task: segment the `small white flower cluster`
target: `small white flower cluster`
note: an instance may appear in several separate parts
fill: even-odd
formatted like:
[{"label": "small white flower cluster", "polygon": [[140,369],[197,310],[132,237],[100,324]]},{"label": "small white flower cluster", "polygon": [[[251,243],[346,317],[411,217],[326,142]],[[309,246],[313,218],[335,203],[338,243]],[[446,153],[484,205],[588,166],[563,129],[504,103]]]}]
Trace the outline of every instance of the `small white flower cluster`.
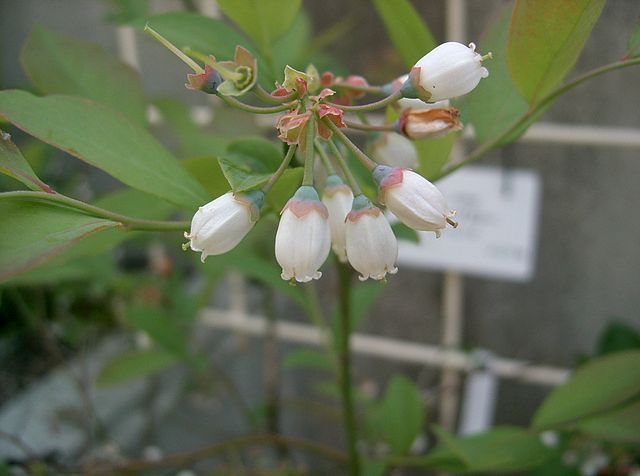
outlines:
[{"label": "small white flower cluster", "polygon": [[[291,146],[289,159],[305,137],[307,161],[312,165],[305,172],[303,184],[289,200],[282,211],[275,239],[275,256],[282,269],[282,279],[305,282],[322,277],[320,270],[332,247],[339,260],[350,263],[363,279],[381,280],[397,271],[395,264],[398,252],[397,240],[382,210],[362,194],[343,160],[339,160],[350,187],[333,170],[330,161],[325,164],[329,174],[321,198],[313,185],[313,160],[313,139],[318,136],[328,141],[333,133],[337,135],[371,171],[378,188],[378,202],[386,207],[404,224],[416,230],[433,231],[438,236],[447,225],[457,225],[442,193],[429,181],[409,168],[418,164],[415,149],[408,139],[436,138],[461,128],[457,109],[449,107],[447,99],[469,93],[489,73],[482,65],[483,57],[476,53],[474,44],[444,43],[419,60],[409,74],[381,88],[396,98],[403,96],[396,103],[402,112],[397,126],[403,135],[386,134],[374,142],[374,156],[381,165],[366,157],[338,128],[345,127],[339,105],[325,102],[335,92],[326,88],[318,95],[305,100],[306,87],[299,89],[301,109],[292,107],[281,123],[281,132]],[[185,234],[193,250],[202,252],[202,259],[229,251],[237,245],[258,220],[265,193],[264,189],[240,193],[229,192],[199,209],[193,218],[190,232]],[[338,155],[338,149],[334,147],[334,155]]]},{"label": "small white flower cluster", "polygon": [[[349,187],[335,174],[328,178],[321,201],[315,187],[302,185],[282,210],[275,241],[275,256],[281,267],[283,279],[305,282],[322,277],[319,269],[327,258],[331,247],[341,261],[348,261],[360,274],[360,279],[384,279],[387,273],[392,274],[398,272],[395,266],[398,250],[396,237],[382,211],[361,194],[355,197]],[[453,223],[454,212],[449,209],[441,192],[429,181],[409,169],[379,165],[372,173],[379,187],[379,200],[389,208],[401,222],[417,230],[433,231],[439,236],[440,230]],[[222,254],[234,248],[251,229],[257,220],[263,197],[260,193],[228,193],[199,208],[193,218],[190,233],[185,233],[192,250],[202,252],[202,262],[207,256]]]}]

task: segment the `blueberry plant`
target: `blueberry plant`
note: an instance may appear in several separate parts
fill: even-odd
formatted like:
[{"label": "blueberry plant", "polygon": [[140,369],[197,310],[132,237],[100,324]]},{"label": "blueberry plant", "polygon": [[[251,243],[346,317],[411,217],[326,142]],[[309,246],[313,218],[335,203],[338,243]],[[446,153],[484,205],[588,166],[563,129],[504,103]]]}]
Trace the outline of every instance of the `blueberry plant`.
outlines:
[{"label": "blueberry plant", "polygon": [[[502,427],[472,437],[456,437],[435,425],[428,430],[437,437],[437,446],[424,454],[411,453],[412,442],[426,430],[422,397],[414,383],[398,375],[389,384],[382,399],[357,407],[352,380],[350,337],[358,318],[356,309],[367,309],[390,275],[397,273],[398,235],[413,238],[411,230],[432,231],[439,236],[446,227],[458,227],[454,212],[433,182],[515,140],[562,94],[603,73],[640,64],[638,31],[631,35],[628,50],[619,52],[611,63],[566,80],[604,6],[604,0],[534,0],[508,4],[477,44],[437,43],[408,0],[372,1],[406,70],[377,86],[354,70],[343,75],[307,56],[308,25],[299,0],[219,0],[228,22],[180,11],[138,19],[134,24],[174,54],[166,54],[166,63],[179,59],[190,68],[185,85],[202,99],[215,95],[225,107],[220,114],[264,115],[271,120],[269,138],[208,137],[180,117],[184,113],[173,101],[155,104],[187,153],[180,161],[154,136],[146,120],[148,103],[135,71],[93,46],[40,29],[34,30],[23,50],[22,64],[38,95],[21,90],[0,91],[0,116],[11,127],[95,166],[127,187],[113,195],[87,202],[59,192],[38,175],[12,140],[12,134],[3,131],[0,138],[0,170],[30,190],[14,190],[16,182],[0,194],[0,279],[9,285],[34,282],[83,268],[95,256],[141,234],[164,234],[173,247],[199,252],[202,263],[191,264],[213,284],[219,272],[232,268],[290,296],[332,340],[323,353],[304,354],[330,369],[340,396],[346,451],[278,434],[253,434],[228,443],[235,448],[257,444],[296,448],[321,454],[352,475],[383,474],[394,467],[421,467],[456,472],[502,472],[536,468],[571,475],[571,465],[561,456],[571,447],[585,462],[594,460],[594,452],[580,452],[584,441],[599,441],[598,451],[614,448],[614,456],[597,461],[613,471],[606,474],[628,474],[637,463],[640,409],[640,352],[636,349],[609,355],[585,364],[538,409],[530,428]],[[170,319],[185,299],[157,305],[158,321],[140,317],[133,321],[164,350],[148,354],[141,376],[180,361],[201,365],[188,348],[187,337]],[[224,451],[225,444],[148,463],[126,461],[95,468],[110,475],[184,464]],[[334,262],[338,284],[335,321],[326,329],[312,284]],[[453,164],[448,159],[463,122],[474,126],[477,147]],[[391,212],[400,222],[392,227],[384,210]],[[592,382],[606,379],[611,385],[593,387]],[[121,360],[116,365],[134,366],[134,360]],[[115,364],[104,375],[114,380]],[[178,346],[170,339],[183,336]]]}]

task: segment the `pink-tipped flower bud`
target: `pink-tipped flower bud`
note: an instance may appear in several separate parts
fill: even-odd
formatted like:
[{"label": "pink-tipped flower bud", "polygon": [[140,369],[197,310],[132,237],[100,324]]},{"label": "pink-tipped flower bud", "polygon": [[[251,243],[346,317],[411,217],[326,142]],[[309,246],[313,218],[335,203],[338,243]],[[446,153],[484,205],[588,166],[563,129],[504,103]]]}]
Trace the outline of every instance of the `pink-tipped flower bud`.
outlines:
[{"label": "pink-tipped flower bud", "polygon": [[413,68],[421,68],[418,82],[421,87],[431,95],[429,101],[433,102],[466,94],[473,90],[478,84],[482,78],[486,78],[489,74],[488,70],[482,66],[483,60],[491,55],[482,56],[475,51],[475,46],[472,42],[469,46],[455,42],[448,42],[440,45],[418,60]]},{"label": "pink-tipped flower bud", "polygon": [[408,168],[417,168],[419,164],[417,151],[413,143],[408,139],[397,133],[390,132],[381,134],[376,138],[372,144],[372,157],[379,163],[390,166],[394,166]]},{"label": "pink-tipped flower bud", "polygon": [[397,240],[386,218],[379,208],[374,206],[364,195],[358,195],[353,201],[353,207],[347,216],[346,223],[346,248],[348,261],[360,274],[359,279],[363,281],[369,278],[376,280],[383,280],[387,273],[394,274],[398,271],[395,265],[398,252]]},{"label": "pink-tipped flower bud", "polygon": [[316,191],[313,186],[301,186],[294,195],[287,203],[282,211],[280,220],[276,234],[275,245],[276,259],[282,268],[281,277],[286,280],[295,280],[299,282],[306,282],[320,278],[322,274],[319,269],[326,259],[329,253],[331,244],[330,230],[327,208],[320,200]]},{"label": "pink-tipped flower bud", "polygon": [[420,175],[410,170],[397,167],[389,167],[380,165],[374,169],[373,174],[374,179],[378,184],[380,202],[386,205],[402,223],[416,230],[429,231],[434,231],[439,238],[440,230],[445,228],[448,223],[455,227],[458,224],[451,219],[456,213],[450,210],[442,193],[430,182]]},{"label": "pink-tipped flower bud", "polygon": [[191,229],[185,236],[190,242],[191,249],[202,253],[200,259],[204,262],[207,256],[222,254],[229,251],[238,245],[258,220],[264,199],[264,193],[258,190],[249,192],[236,194],[229,192],[199,208],[192,218]]},{"label": "pink-tipped flower bud", "polygon": [[328,210],[331,236],[332,249],[341,262],[346,262],[345,220],[351,208],[353,200],[353,192],[342,180],[338,175],[330,175],[326,181],[322,197],[322,201]]},{"label": "pink-tipped flower bud", "polygon": [[458,109],[450,107],[445,108],[413,109],[404,110],[398,122],[399,127],[403,134],[411,140],[432,139],[440,138],[462,129],[462,124],[459,118],[460,115]]}]

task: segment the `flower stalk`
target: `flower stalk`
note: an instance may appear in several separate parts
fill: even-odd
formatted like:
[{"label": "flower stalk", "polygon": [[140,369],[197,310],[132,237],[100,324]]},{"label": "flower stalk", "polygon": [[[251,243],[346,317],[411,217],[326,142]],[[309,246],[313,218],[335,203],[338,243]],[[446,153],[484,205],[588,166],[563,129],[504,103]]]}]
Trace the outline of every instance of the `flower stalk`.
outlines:
[{"label": "flower stalk", "polygon": [[353,191],[355,195],[359,195],[362,193],[358,183],[353,174],[349,168],[341,152],[333,141],[334,140],[329,140],[328,143],[331,150],[349,185]]},{"label": "flower stalk", "polygon": [[345,112],[366,112],[375,110],[383,108],[390,104],[394,103],[403,97],[402,91],[398,90],[386,97],[378,101],[372,103],[361,105],[351,105],[353,106],[334,104],[327,101],[327,104],[337,107],[341,109]]},{"label": "flower stalk", "polygon": [[368,170],[373,170],[378,164],[372,160],[363,152],[332,122],[323,118],[323,121],[335,135],[360,161]]},{"label": "flower stalk", "polygon": [[53,193],[30,191],[14,191],[1,193],[0,197],[4,198],[15,197],[31,199],[35,201],[53,202],[57,204],[75,209],[84,212],[88,215],[113,221],[118,223],[129,231],[182,231],[189,227],[189,222],[181,221],[165,221],[149,220],[130,217],[88,204],[84,202],[57,193]]},{"label": "flower stalk", "polygon": [[384,132],[398,132],[398,128],[396,124],[386,124],[380,125],[361,123],[345,120],[344,122],[348,128],[365,131]]},{"label": "flower stalk", "polygon": [[237,109],[247,112],[255,114],[271,114],[281,112],[292,109],[293,105],[291,104],[284,104],[276,106],[253,106],[242,102],[234,97],[222,95],[218,96],[228,105]]},{"label": "flower stalk", "polygon": [[316,118],[314,113],[312,113],[309,118],[306,127],[305,157],[304,170],[302,185],[306,185],[313,186],[314,180],[314,148],[315,134]]},{"label": "flower stalk", "polygon": [[195,73],[200,74],[204,73],[204,69],[190,57],[174,45],[159,33],[152,28],[147,24],[144,28],[144,32],[152,37],[176,55],[180,59],[191,68],[192,68]]},{"label": "flower stalk", "polygon": [[266,194],[272,187],[282,175],[288,167],[293,157],[294,157],[297,146],[292,144],[288,149],[283,160],[278,168],[263,186],[262,191]]},{"label": "flower stalk", "polygon": [[334,167],[320,142],[320,140],[316,138],[314,142],[314,146],[317,153],[320,157],[322,163],[325,168],[328,175],[334,175],[336,172]]}]

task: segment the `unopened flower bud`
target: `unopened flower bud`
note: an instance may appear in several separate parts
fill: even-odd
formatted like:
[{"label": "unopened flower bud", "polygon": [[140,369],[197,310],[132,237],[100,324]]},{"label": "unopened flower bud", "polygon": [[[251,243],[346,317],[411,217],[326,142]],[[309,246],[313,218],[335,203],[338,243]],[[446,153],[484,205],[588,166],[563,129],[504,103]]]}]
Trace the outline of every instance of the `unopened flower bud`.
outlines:
[{"label": "unopened flower bud", "polygon": [[413,109],[406,109],[402,114],[398,123],[400,129],[405,136],[413,140],[442,138],[452,132],[458,131],[462,129],[462,124],[459,119],[459,112],[456,108],[449,107],[445,108]]},{"label": "unopened flower bud", "polygon": [[260,190],[236,194],[229,192],[199,208],[192,219],[190,232],[184,234],[189,241],[191,249],[202,253],[200,259],[204,262],[207,256],[222,254],[229,251],[239,244],[239,243],[252,228],[258,219],[264,199],[264,193]]},{"label": "unopened flower bud", "polygon": [[440,237],[440,230],[445,228],[448,223],[455,227],[458,225],[452,219],[456,212],[450,210],[442,193],[430,182],[420,175],[408,169],[380,165],[374,169],[373,176],[379,187],[379,196],[380,202],[386,205],[402,223],[416,230],[433,231]]},{"label": "unopened flower bud", "polygon": [[379,163],[390,166],[394,166],[408,168],[417,168],[419,164],[417,151],[413,143],[408,139],[397,133],[390,132],[381,134],[374,141],[372,145],[372,154],[374,159]]},{"label": "unopened flower bud", "polygon": [[281,277],[286,280],[295,280],[299,282],[306,282],[320,278],[322,274],[319,269],[329,254],[331,242],[327,208],[320,200],[316,191],[312,186],[301,186],[291,199],[287,203],[282,212],[276,235],[275,244],[276,259],[282,268]]},{"label": "unopened flower bud", "polygon": [[398,271],[395,265],[398,252],[397,240],[386,218],[379,208],[374,206],[364,195],[359,195],[353,201],[353,207],[347,216],[346,223],[346,248],[348,261],[360,274],[359,279],[363,281],[369,278],[377,280],[384,279],[387,273],[394,274]]},{"label": "unopened flower bud", "polygon": [[353,194],[350,188],[336,175],[332,175],[327,178],[322,198],[322,201],[328,210],[331,235],[332,249],[342,263],[346,261],[345,224],[345,220],[351,208],[353,200]]},{"label": "unopened flower bud", "polygon": [[437,101],[466,94],[474,89],[482,78],[486,78],[489,74],[488,70],[482,66],[483,60],[491,55],[483,56],[475,52],[475,46],[472,42],[468,47],[460,43],[454,42],[448,42],[438,46],[423,57],[415,64],[414,68],[421,68],[418,82],[421,87],[430,94],[430,102]]}]

